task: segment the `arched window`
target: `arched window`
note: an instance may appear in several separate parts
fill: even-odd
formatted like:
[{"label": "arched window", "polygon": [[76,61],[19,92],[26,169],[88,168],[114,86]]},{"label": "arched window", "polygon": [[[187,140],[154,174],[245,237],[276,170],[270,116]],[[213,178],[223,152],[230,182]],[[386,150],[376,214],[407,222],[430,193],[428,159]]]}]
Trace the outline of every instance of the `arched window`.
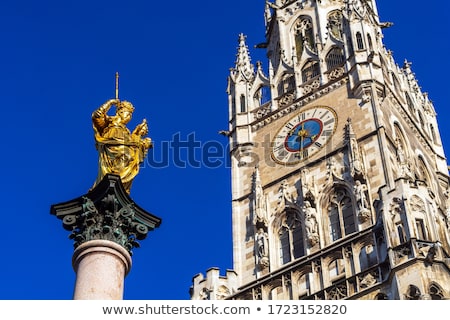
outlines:
[{"label": "arched window", "polygon": [[419,122],[421,127],[423,128],[425,124],[424,119],[423,121],[423,117],[420,111],[418,113]]},{"label": "arched window", "polygon": [[331,12],[328,17],[328,28],[330,32],[331,35],[335,38],[340,40],[342,39],[343,27],[343,19],[342,12],[338,10]]},{"label": "arched window", "polygon": [[356,232],[357,228],[352,200],[348,193],[342,188],[338,188],[340,189],[336,189],[330,200],[331,200],[331,204],[328,209],[329,225],[331,237],[332,241],[335,241],[343,237],[352,233]]},{"label": "arched window", "polygon": [[418,167],[420,179],[423,181],[426,186],[431,187],[431,181],[429,172],[427,168],[427,166],[422,156],[419,156],[418,161]]},{"label": "arched window", "polygon": [[314,38],[313,25],[310,17],[303,16],[295,23],[294,28],[295,39],[296,55],[299,60],[302,55],[305,45],[309,47],[309,49],[315,51],[315,43]]},{"label": "arched window", "polygon": [[430,123],[429,128],[430,126],[430,131],[433,141],[434,144],[438,144],[438,141],[435,129],[432,123],[431,125]]},{"label": "arched window", "polygon": [[280,260],[281,264],[285,264],[298,258],[304,256],[305,252],[303,231],[298,212],[294,210],[288,210],[284,219],[281,227],[279,230],[279,248]]},{"label": "arched window", "polygon": [[234,95],[233,95],[231,99],[231,103],[232,115],[234,116],[236,112],[236,99]]},{"label": "arched window", "polygon": [[414,104],[411,98],[408,93],[405,93],[407,104],[409,112],[413,115],[415,114],[415,109]]},{"label": "arched window", "polygon": [[266,103],[271,101],[271,96],[270,87],[268,86],[261,86],[256,92],[254,96],[255,104],[257,106],[261,106],[265,104]]},{"label": "arched window", "polygon": [[295,80],[294,75],[290,74],[285,74],[279,83],[278,86],[278,95],[280,96],[284,94],[294,90],[295,88]]},{"label": "arched window", "polygon": [[429,293],[431,297],[432,300],[443,300],[444,298],[444,296],[442,288],[439,285],[432,283],[429,288]]},{"label": "arched window", "polygon": [[398,79],[394,74],[393,77],[394,87],[398,94],[399,93],[401,92],[401,85]]},{"label": "arched window", "polygon": [[371,34],[367,34],[367,40],[370,52],[371,51],[373,51],[373,46],[372,39],[370,35]]},{"label": "arched window", "polygon": [[332,283],[338,281],[344,277],[345,277],[345,263],[343,259],[341,257],[330,262],[328,266],[329,277]]},{"label": "arched window", "polygon": [[326,60],[327,68],[328,71],[332,70],[343,65],[345,61],[344,54],[342,49],[338,47],[335,47],[330,50],[326,56]]},{"label": "arched window", "polygon": [[312,79],[320,74],[320,72],[319,63],[315,61],[309,61],[303,66],[302,71],[302,81],[305,82],[306,82]]},{"label": "arched window", "polygon": [[421,296],[421,292],[419,288],[417,286],[413,285],[409,285],[409,286],[405,295],[406,299],[409,300],[419,300]]},{"label": "arched window", "polygon": [[297,288],[298,286],[299,300],[301,300],[307,298],[311,293],[311,280],[312,272],[304,274],[299,278]]},{"label": "arched window", "polygon": [[359,259],[361,271],[365,270],[376,264],[377,264],[377,255],[376,251],[372,245],[368,245],[363,248],[362,249],[359,256]]},{"label": "arched window", "polygon": [[243,93],[240,97],[240,112],[242,113],[246,112],[246,101],[245,96]]},{"label": "arched window", "polygon": [[356,35],[357,49],[359,50],[363,50],[364,48],[364,44],[362,36],[363,35],[359,32],[357,32]]},{"label": "arched window", "polygon": [[397,224],[397,231],[399,239],[399,243],[401,244],[405,242],[406,242],[406,238],[403,224],[401,222]]},{"label": "arched window", "polygon": [[388,296],[386,294],[382,293],[378,293],[375,297],[375,300],[388,300]]}]

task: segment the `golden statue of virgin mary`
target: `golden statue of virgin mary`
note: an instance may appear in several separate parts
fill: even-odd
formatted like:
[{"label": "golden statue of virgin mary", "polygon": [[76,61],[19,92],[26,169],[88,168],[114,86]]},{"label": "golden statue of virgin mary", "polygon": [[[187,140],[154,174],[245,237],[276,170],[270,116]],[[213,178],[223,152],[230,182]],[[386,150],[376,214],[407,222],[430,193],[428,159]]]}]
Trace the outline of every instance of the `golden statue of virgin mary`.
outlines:
[{"label": "golden statue of virgin mary", "polygon": [[[139,172],[140,165],[144,160],[148,151],[152,146],[151,138],[145,137],[148,133],[148,126],[145,118],[131,133],[126,126],[131,119],[134,108],[130,102],[126,101],[120,101],[118,98],[109,100],[92,113],[92,119],[95,136],[96,146],[99,153],[98,170],[98,175],[96,180],[94,186],[98,184],[106,174],[118,174],[125,189],[129,194],[133,179]],[[113,105],[116,109],[115,115],[107,115]]]}]

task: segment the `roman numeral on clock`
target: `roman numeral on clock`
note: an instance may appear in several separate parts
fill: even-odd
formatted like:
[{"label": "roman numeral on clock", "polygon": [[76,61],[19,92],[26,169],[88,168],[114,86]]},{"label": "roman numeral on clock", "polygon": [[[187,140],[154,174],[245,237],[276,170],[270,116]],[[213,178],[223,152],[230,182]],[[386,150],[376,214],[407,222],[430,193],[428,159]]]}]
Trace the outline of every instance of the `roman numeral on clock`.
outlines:
[{"label": "roman numeral on clock", "polygon": [[330,119],[323,123],[324,126],[326,126],[334,122],[336,120],[333,118],[331,119]]}]

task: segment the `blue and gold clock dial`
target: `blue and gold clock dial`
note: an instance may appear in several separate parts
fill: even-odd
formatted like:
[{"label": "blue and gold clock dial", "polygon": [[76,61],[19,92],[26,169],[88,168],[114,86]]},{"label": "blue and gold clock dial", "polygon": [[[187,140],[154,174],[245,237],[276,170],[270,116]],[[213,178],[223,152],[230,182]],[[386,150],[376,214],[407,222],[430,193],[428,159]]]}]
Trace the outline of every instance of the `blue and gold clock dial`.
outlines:
[{"label": "blue and gold clock dial", "polygon": [[303,110],[303,111],[290,119],[278,132],[273,141],[272,148],[272,157],[275,162],[282,164],[295,164],[306,159],[317,152],[326,145],[334,133],[337,123],[337,116],[333,109],[325,106],[318,106]]}]

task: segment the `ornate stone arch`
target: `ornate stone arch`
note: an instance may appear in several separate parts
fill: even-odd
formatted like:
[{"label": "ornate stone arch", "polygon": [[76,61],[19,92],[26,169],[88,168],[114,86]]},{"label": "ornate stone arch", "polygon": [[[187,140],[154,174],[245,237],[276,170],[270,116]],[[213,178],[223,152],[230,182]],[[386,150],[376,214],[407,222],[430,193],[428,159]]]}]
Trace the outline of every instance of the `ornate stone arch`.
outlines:
[{"label": "ornate stone arch", "polygon": [[328,230],[323,230],[323,233],[326,239],[326,243],[330,243],[342,238],[358,230],[358,222],[356,212],[356,204],[354,195],[350,186],[348,186],[344,183],[335,183],[332,185],[325,189],[323,193],[324,195],[320,202],[323,214],[322,213],[323,221],[322,225],[328,227]]},{"label": "ornate stone arch", "polygon": [[417,174],[419,179],[420,179],[431,191],[433,186],[432,183],[431,175],[429,171],[430,166],[427,164],[424,158],[420,153],[417,157]]},{"label": "ornate stone arch", "polygon": [[315,41],[313,23],[311,16],[302,15],[294,22],[293,27],[294,40],[295,46],[295,50],[298,61],[300,61],[302,55],[306,48],[315,53]]},{"label": "ornate stone arch", "polygon": [[269,299],[270,300],[276,300],[278,296],[279,295],[283,295],[284,293],[283,286],[283,282],[281,278],[276,278],[263,287],[263,291]]},{"label": "ornate stone arch", "polygon": [[299,258],[306,254],[306,248],[304,226],[302,222],[302,215],[300,209],[293,205],[287,207],[276,216],[272,223],[272,231],[275,238],[274,244],[276,247],[275,253],[280,265],[283,265]]}]

